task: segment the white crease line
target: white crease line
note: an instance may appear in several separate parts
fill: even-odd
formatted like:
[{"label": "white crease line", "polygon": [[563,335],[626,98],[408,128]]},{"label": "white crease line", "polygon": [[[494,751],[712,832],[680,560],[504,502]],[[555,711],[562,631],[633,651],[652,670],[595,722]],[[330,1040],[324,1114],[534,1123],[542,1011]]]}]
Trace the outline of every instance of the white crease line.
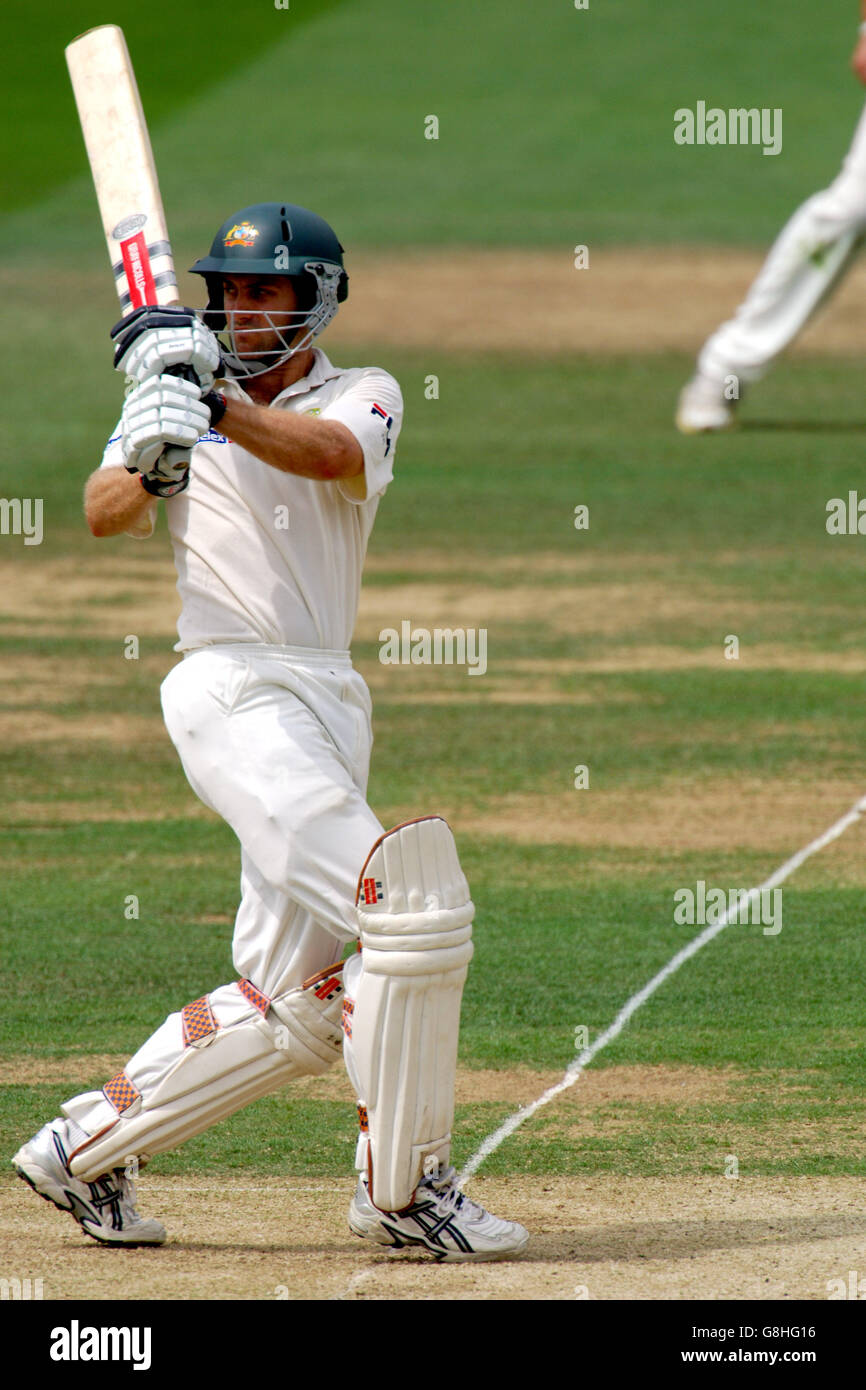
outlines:
[{"label": "white crease line", "polygon": [[[318,1186],[293,1186],[289,1180],[284,1184],[276,1177],[270,1185],[234,1185],[228,1180],[224,1185],[211,1180],[195,1186],[150,1182],[145,1175],[139,1174],[135,1179],[139,1196],[144,1197],[154,1194],[160,1194],[168,1197],[181,1193],[217,1193],[230,1199],[235,1193],[265,1193],[271,1196],[290,1195],[297,1193],[314,1193],[323,1194],[337,1192],[343,1193],[348,1200],[351,1196],[353,1174],[349,1173],[346,1178]],[[21,1193],[21,1188],[11,1182],[0,1187],[0,1198],[9,1194],[18,1197]]]},{"label": "white crease line", "polygon": [[159,1193],[168,1196],[180,1192],[192,1193],[217,1192],[230,1197],[239,1192],[263,1192],[272,1196],[281,1194],[288,1195],[300,1192],[311,1193],[328,1193],[348,1190],[345,1181],[323,1186],[282,1186],[277,1178],[270,1186],[238,1185],[228,1184],[224,1186],[208,1183],[198,1186],[187,1186],[161,1185],[148,1182],[146,1177],[140,1176],[136,1179],[138,1190],[142,1196]]},{"label": "white crease line", "polygon": [[[468,1180],[497,1148],[529,1118],[558,1095],[571,1087],[598,1053],[617,1037],[632,1016],[670,976],[729,924],[729,906],[718,920],[709,925],[676,954],[645,986],[628,1000],[609,1027],[568,1066],[562,1079],[534,1101],[511,1115],[499,1128],[486,1138],[465,1165],[459,1179],[459,1185]],[[750,889],[744,901],[738,900],[737,909],[747,906],[761,892],[775,887],[786,879],[810,857],[843,834],[866,810],[866,797],[862,797],[849,811],[822,834],[788,859],[759,887]]]}]

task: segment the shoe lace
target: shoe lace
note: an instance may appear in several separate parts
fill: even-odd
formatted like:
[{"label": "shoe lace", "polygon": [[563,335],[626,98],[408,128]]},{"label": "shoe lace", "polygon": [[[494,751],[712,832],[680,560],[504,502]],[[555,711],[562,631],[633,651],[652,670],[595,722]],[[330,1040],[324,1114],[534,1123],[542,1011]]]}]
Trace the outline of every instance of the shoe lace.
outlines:
[{"label": "shoe lace", "polygon": [[471,1220],[481,1218],[487,1213],[458,1187],[456,1170],[452,1165],[437,1177],[432,1176],[423,1180],[421,1186],[428,1185],[435,1193],[440,1203],[452,1208],[455,1213]]},{"label": "shoe lace", "polygon": [[131,1184],[127,1179],[123,1168],[115,1168],[101,1177],[87,1183],[90,1201],[102,1221],[106,1220],[103,1214],[106,1208],[111,1215],[114,1228],[121,1228],[125,1222],[136,1219],[136,1214],[134,1210],[135,1194]]},{"label": "shoe lace", "polygon": [[120,1167],[113,1170],[114,1178],[119,1189],[119,1197],[121,1205],[125,1210],[125,1214],[134,1218],[137,1214],[135,1210],[137,1197],[136,1191],[133,1181],[129,1178],[125,1169]]},{"label": "shoe lace", "polygon": [[136,1191],[124,1168],[116,1167],[103,1177],[89,1184],[93,1205],[99,1210],[106,1206],[116,1208],[121,1219],[127,1222],[139,1220],[138,1215],[135,1209],[136,1201]]}]

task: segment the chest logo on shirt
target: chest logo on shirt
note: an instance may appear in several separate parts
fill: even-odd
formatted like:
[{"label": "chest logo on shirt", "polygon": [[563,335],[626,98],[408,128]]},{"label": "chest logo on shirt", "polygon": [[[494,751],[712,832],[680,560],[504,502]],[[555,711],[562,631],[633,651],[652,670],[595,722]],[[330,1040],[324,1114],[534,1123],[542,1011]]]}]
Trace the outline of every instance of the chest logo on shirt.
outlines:
[{"label": "chest logo on shirt", "polygon": [[243,222],[233,226],[224,239],[224,246],[229,247],[239,245],[248,247],[253,245],[260,234],[258,229],[248,222]]},{"label": "chest logo on shirt", "polygon": [[385,458],[390,450],[391,444],[390,430],[393,423],[393,418],[375,402],[370,412],[385,421],[386,445],[384,456]]}]

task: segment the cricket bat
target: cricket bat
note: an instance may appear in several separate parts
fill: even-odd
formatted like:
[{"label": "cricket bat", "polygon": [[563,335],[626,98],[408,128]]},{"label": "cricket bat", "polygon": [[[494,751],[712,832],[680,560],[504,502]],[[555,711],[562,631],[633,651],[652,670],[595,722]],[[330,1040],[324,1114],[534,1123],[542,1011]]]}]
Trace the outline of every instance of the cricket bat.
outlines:
[{"label": "cricket bat", "polygon": [[125,38],[119,26],[107,25],[91,29],[68,44],[65,52],[123,318],[144,304],[178,304],[177,282],[149,135]]},{"label": "cricket bat", "polygon": [[[69,43],[65,52],[123,318],[144,305],[173,305],[178,303],[177,282],[150,139],[125,38],[119,26],[109,25],[92,28]],[[188,455],[189,451],[173,447],[164,452],[174,463]],[[191,369],[180,366],[168,369],[172,373],[190,379]]]}]

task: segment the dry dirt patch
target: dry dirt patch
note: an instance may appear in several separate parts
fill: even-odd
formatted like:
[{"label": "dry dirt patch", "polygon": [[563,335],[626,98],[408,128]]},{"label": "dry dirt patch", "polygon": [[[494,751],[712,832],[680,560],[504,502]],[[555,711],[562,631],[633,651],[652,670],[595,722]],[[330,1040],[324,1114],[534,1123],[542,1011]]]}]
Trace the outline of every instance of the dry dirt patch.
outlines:
[{"label": "dry dirt patch", "polygon": [[[93,660],[40,650],[37,641],[30,652],[17,651],[0,662],[0,707],[25,700],[33,708],[49,708],[72,697],[79,699],[96,688],[103,692],[110,686],[122,691],[131,662],[123,656],[123,647],[119,645],[116,658],[98,665]],[[144,651],[140,650],[135,662],[136,670],[153,676],[155,682],[160,681],[175,659],[170,650]]]},{"label": "dry dirt patch", "polygon": [[[718,670],[730,674],[734,680],[738,671],[812,671],[845,674],[861,674],[866,671],[866,647],[862,650],[822,652],[769,642],[750,641],[741,648],[739,657],[734,661],[726,659],[721,638],[715,643],[701,648],[687,649],[657,644],[629,644],[602,656],[587,655],[586,659],[556,663],[559,674],[605,674],[632,671]],[[529,663],[551,671],[553,664],[542,661]],[[509,662],[509,670],[516,669],[517,663]],[[743,610],[738,605],[738,617]]]},{"label": "dry dirt patch", "polygon": [[124,749],[145,745],[149,742],[166,736],[162,719],[101,712],[97,718],[88,715],[72,716],[57,716],[42,710],[35,716],[33,711],[12,712],[0,710],[0,742],[26,744],[59,742],[102,744]]},{"label": "dry dirt patch", "polygon": [[142,789],[130,786],[128,803],[114,806],[97,805],[92,802],[63,799],[36,800],[18,799],[3,803],[0,825],[12,825],[53,826],[83,822],[98,824],[122,822],[130,824],[178,819],[213,820],[216,815],[190,794],[184,801],[166,807],[164,796],[155,796],[151,802],[146,801]]},{"label": "dry dirt patch", "polygon": [[[489,661],[497,624],[529,624],[580,643],[573,670],[655,669],[723,664],[723,638],[734,618],[742,630],[763,617],[767,607],[758,599],[731,599],[722,582],[700,584],[665,574],[653,560],[621,567],[615,580],[600,581],[584,558],[543,555],[496,561],[496,581],[475,577],[449,578],[441,556],[409,570],[414,577],[398,585],[367,584],[362,590],[355,638],[375,642],[384,628],[400,630],[403,620],[424,628],[489,628]],[[2,633],[32,638],[76,636],[115,640],[120,663],[127,635],[161,639],[160,664],[163,672],[171,661],[179,603],[172,560],[167,551],[154,549],[146,562],[127,555],[93,553],[85,568],[70,567],[69,561],[48,558],[21,573],[13,562],[0,562],[0,592],[5,594]],[[85,690],[91,670],[93,683],[102,684],[116,677],[94,662],[34,653],[10,656],[3,665],[0,699],[12,699],[16,684],[35,685],[41,702],[53,685],[60,693]],[[772,669],[827,669],[860,672],[866,664],[861,651],[817,654],[775,643],[744,644],[738,666]],[[684,651],[657,643],[628,644],[622,651],[595,656],[588,642],[597,637],[610,641],[656,628],[673,623],[684,638],[719,636],[697,650]],[[773,606],[778,621],[797,609],[794,603]]]},{"label": "dry dirt patch", "polygon": [[[730,1098],[732,1084],[744,1078],[734,1071],[686,1066],[673,1067],[661,1066],[619,1066],[588,1071],[582,1075],[578,1092],[566,1093],[578,1099],[581,1110],[617,1102],[696,1104],[702,1102],[719,1102]],[[127,1056],[89,1053],[56,1058],[17,1057],[0,1060],[0,1085],[68,1084],[73,1087],[96,1083],[117,1073],[128,1060]],[[503,1102],[519,1106],[534,1100],[562,1077],[562,1070],[536,1070],[526,1066],[499,1070],[458,1067],[456,1093],[457,1103]],[[302,1078],[283,1092],[288,1097],[354,1102],[354,1094],[344,1069],[336,1066],[322,1076]]]},{"label": "dry dirt patch", "polygon": [[[761,264],[767,248],[752,251],[713,246],[621,247],[591,247],[589,269],[575,270],[570,248],[534,252],[461,247],[354,253],[349,260],[352,293],[325,338],[325,349],[337,363],[348,362],[358,348],[381,347],[512,353],[517,342],[522,352],[635,354],[665,351],[695,352],[712,328],[735,311]],[[866,268],[861,261],[846,279],[844,295],[837,296],[800,338],[795,353],[863,353],[866,315]],[[37,270],[15,267],[0,270],[0,288],[8,302],[73,307],[92,295],[96,275],[46,275],[44,265]]]},{"label": "dry dirt patch", "polygon": [[126,548],[112,543],[107,551],[94,550],[84,564],[79,557],[58,559],[39,556],[39,564],[30,562],[24,571],[13,561],[0,561],[0,591],[3,595],[2,634],[37,639],[41,636],[90,636],[117,640],[120,655],[127,633],[141,637],[162,636],[176,641],[175,626],[180,604],[176,588],[176,575],[170,554],[156,546],[144,556],[131,540]]},{"label": "dry dirt patch", "polygon": [[[168,1299],[503,1299],[824,1299],[830,1282],[863,1265],[866,1243],[861,1180],[854,1178],[727,1178],[719,1176],[488,1178],[482,1173],[471,1180],[467,1191],[492,1210],[522,1221],[532,1233],[528,1248],[518,1260],[494,1266],[437,1266],[421,1254],[386,1255],[352,1238],[344,1225],[353,1179],[169,1177],[146,1171],[139,1183],[139,1209],[166,1222],[171,1237],[164,1249],[123,1252],[123,1297]],[[46,1299],[117,1299],[117,1255],[89,1244],[70,1219],[41,1204],[20,1185],[8,1180],[0,1186],[0,1241],[18,1278],[43,1278]],[[696,1067],[628,1066],[591,1070],[558,1103],[563,1124],[589,1136],[640,1123],[653,1104],[683,1108],[729,1102],[742,1094],[742,1074]],[[518,1067],[504,1072],[460,1070],[457,1100],[527,1102],[559,1076]],[[89,1054],[59,1059],[11,1059],[0,1070],[0,1082],[57,1083],[112,1073],[123,1058]],[[295,1093],[352,1101],[346,1076],[337,1071],[292,1088]],[[801,1140],[809,1142],[810,1125],[801,1123],[785,1134],[784,1152],[790,1152],[796,1127]],[[753,1136],[766,1148],[772,1137],[763,1130]],[[825,1122],[815,1127],[814,1139],[826,1139]],[[855,1125],[849,1117],[841,1122],[853,1140]]]},{"label": "dry dirt patch", "polygon": [[[699,595],[691,583],[682,585],[636,573],[632,582],[567,584],[568,570],[562,572],[563,584],[551,592],[533,583],[534,562],[528,559],[511,583],[462,582],[441,577],[420,578],[398,586],[368,586],[363,589],[355,638],[377,641],[381,628],[399,627],[404,618],[426,627],[481,627],[500,621],[538,624],[541,614],[551,632],[578,636],[596,633],[608,635],[632,631],[642,623],[671,621],[702,626],[715,621],[711,606],[727,602],[711,590]],[[71,569],[67,561],[47,558],[22,575],[11,562],[0,562],[0,591],[7,594],[2,632],[10,636],[68,636],[114,638],[121,656],[126,634],[165,638],[167,648],[173,644],[179,603],[172,560],[169,554],[154,550],[152,560],[144,563],[93,554],[85,569]],[[738,602],[736,611],[740,623],[761,610],[760,604]],[[537,572],[550,573],[546,565]]]},{"label": "dry dirt patch", "polygon": [[524,1222],[531,1234],[527,1250],[514,1262],[477,1266],[437,1266],[425,1255],[380,1253],[350,1235],[345,1222],[353,1181],[262,1180],[252,1185],[241,1180],[147,1179],[139,1183],[141,1211],[161,1217],[171,1233],[168,1245],[157,1250],[105,1251],[88,1242],[71,1220],[42,1203],[18,1184],[0,1189],[0,1241],[18,1278],[43,1278],[46,1299],[118,1299],[118,1260],[122,1258],[122,1298],[197,1299],[433,1300],[716,1299],[826,1299],[829,1281],[863,1267],[866,1243],[861,1180],[853,1178],[684,1178],[475,1178],[468,1191],[491,1210]]},{"label": "dry dirt patch", "polygon": [[[695,585],[636,577],[632,582],[582,583],[569,586],[566,582],[554,591],[531,582],[532,566],[529,561],[522,581],[506,584],[430,580],[385,587],[369,586],[362,592],[355,637],[373,642],[386,627],[400,632],[403,620],[424,628],[494,628],[496,623],[523,623],[542,628],[554,636],[562,635],[585,641],[594,636],[614,637],[673,623],[683,633],[719,632],[718,650],[721,657],[722,642],[733,616],[745,627],[766,610],[759,600],[737,600],[734,605],[724,592],[706,585],[701,591]],[[786,605],[775,607],[780,617]]]},{"label": "dry dirt patch", "polygon": [[[760,267],[765,254],[721,247],[592,247],[589,269],[576,271],[568,249],[532,253],[474,249],[354,255],[351,262],[352,294],[327,336],[335,354],[374,342],[384,346],[512,353],[516,341],[524,352],[633,354],[665,351],[694,352],[714,327],[735,310]],[[866,266],[859,265],[846,280],[845,291],[802,336],[795,352],[829,354],[862,353],[866,344]]]},{"label": "dry dirt patch", "polygon": [[[550,796],[533,794],[505,795],[484,812],[475,812],[465,807],[441,808],[441,813],[464,832],[505,837],[520,842],[655,850],[673,853],[753,848],[787,857],[838,819],[864,794],[862,779],[820,780],[796,783],[781,779],[717,777],[710,781],[688,785],[672,782],[667,786],[605,790],[597,784],[578,795],[573,790]],[[857,823],[843,838],[851,854],[862,860],[864,827]]]},{"label": "dry dirt patch", "polygon": [[116,1074],[129,1058],[116,1055],[87,1053],[58,1058],[46,1058],[23,1056],[0,1059],[0,1085],[79,1084],[98,1083],[100,1078],[106,1079]]}]

